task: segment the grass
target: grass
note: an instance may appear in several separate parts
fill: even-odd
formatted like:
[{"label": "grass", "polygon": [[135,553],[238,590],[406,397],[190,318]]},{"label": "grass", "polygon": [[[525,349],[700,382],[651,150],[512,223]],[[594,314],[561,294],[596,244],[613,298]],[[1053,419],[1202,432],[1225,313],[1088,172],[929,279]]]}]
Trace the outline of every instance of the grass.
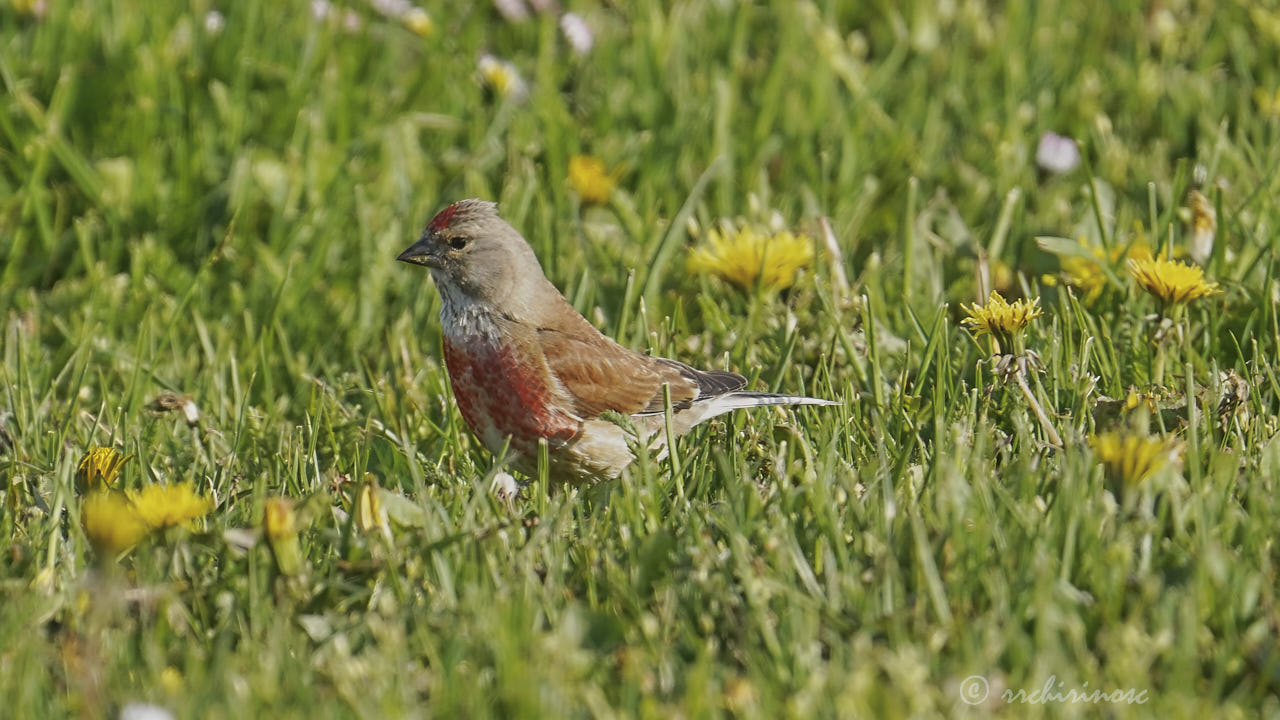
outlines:
[{"label": "grass", "polygon": [[[0,6],[0,426],[12,441],[1,453],[0,696],[12,717],[115,716],[127,702],[157,702],[181,717],[615,716],[690,717],[1280,716],[1277,496],[1280,323],[1275,312],[1280,12],[1252,3],[654,3],[568,3],[595,29],[595,49],[575,57],[550,14],[507,23],[487,4],[428,3],[435,32],[425,38],[360,2],[316,20],[305,5],[249,0],[216,5],[77,0]],[[742,413],[699,429],[678,444],[678,462],[647,460],[616,483],[566,488],[536,477],[509,507],[487,491],[495,466],[460,421],[439,355],[438,299],[424,274],[392,261],[441,205],[469,195],[490,198],[531,241],[551,278],[587,317],[631,347],[750,375],[753,386],[843,399],[843,407]],[[82,453],[99,444],[137,455],[123,468],[126,487],[192,481],[217,507],[192,528],[166,530],[116,559],[93,551],[82,530],[75,472]],[[1080,245],[1182,252],[1191,238],[1188,193],[1198,177],[1218,216],[1208,277],[1222,287],[1165,330],[1121,263],[1093,270],[1097,296],[1047,282]],[[825,255],[787,292],[748,291],[686,270],[691,227],[773,215],[816,239],[827,216],[842,254]],[[961,320],[984,272],[1006,297],[1039,297],[1045,313],[1025,333],[1044,370],[1023,376],[1064,442],[1057,450],[1012,380],[1002,380]],[[1139,484],[1106,473],[1088,439],[1115,429],[1167,438],[1182,454]],[[297,498],[304,573],[281,577],[259,529],[267,499]],[[1066,689],[1146,691],[1145,704],[1006,703],[1000,691],[1034,691],[1054,679]],[[619,175],[605,206],[581,204],[565,180],[570,156],[594,154]],[[1036,138],[1049,129],[1079,139],[1085,165],[1061,176],[1036,169]],[[505,100],[478,81],[476,61],[485,52],[514,63],[529,87],[526,100]],[[362,531],[356,499],[370,474],[392,519],[389,534]],[[1248,384],[1239,412],[1219,412],[1227,370]],[[195,423],[153,404],[165,392],[189,397],[200,412]],[[973,706],[961,695],[974,674],[989,682],[990,697]],[[1129,390],[1152,391],[1152,411],[1124,409]]]}]

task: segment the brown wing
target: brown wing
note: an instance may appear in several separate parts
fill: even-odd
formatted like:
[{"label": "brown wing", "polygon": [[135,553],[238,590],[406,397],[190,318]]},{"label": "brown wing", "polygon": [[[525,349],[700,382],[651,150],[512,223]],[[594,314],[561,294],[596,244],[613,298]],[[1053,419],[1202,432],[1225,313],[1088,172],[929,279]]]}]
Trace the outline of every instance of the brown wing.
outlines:
[{"label": "brown wing", "polygon": [[607,411],[631,414],[662,409],[664,403],[662,388],[663,383],[670,383],[672,405],[687,406],[699,393],[699,383],[681,372],[677,364],[644,355],[620,346],[601,335],[584,337],[548,328],[539,328],[537,336],[550,370],[568,392],[574,404],[574,411],[579,417],[590,418]]},{"label": "brown wing", "polygon": [[707,371],[699,370],[678,361],[662,358],[656,358],[661,362],[673,367],[682,375],[696,384],[699,391],[696,397],[701,398],[712,397],[744,389],[746,385],[746,378],[741,375],[732,372],[711,370]]}]

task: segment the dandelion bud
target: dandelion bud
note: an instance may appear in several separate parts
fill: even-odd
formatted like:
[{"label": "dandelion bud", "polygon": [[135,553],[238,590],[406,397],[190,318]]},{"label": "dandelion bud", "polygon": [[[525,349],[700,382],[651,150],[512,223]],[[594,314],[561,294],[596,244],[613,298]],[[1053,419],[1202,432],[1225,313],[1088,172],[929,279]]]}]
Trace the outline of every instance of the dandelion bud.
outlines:
[{"label": "dandelion bud", "polygon": [[367,473],[358,495],[355,520],[357,528],[364,533],[370,533],[376,530],[380,531],[385,537],[390,538],[390,529],[388,521],[388,516],[381,499],[381,491],[375,476]]},{"label": "dandelion bud", "polygon": [[1189,249],[1189,254],[1200,265],[1206,264],[1212,255],[1216,230],[1216,210],[1207,197],[1198,190],[1193,189],[1190,194],[1192,232]]},{"label": "dandelion bud", "polygon": [[270,549],[277,568],[282,575],[291,576],[298,574],[302,570],[304,563],[297,532],[297,520],[292,500],[284,497],[268,498],[265,507],[263,525]]},{"label": "dandelion bud", "polygon": [[417,7],[413,7],[404,14],[401,19],[407,29],[420,37],[427,37],[431,35],[434,29],[434,25],[430,16],[424,9]]},{"label": "dandelion bud", "polygon": [[82,491],[113,487],[123,466],[133,455],[124,456],[114,449],[105,447],[93,447],[82,458],[77,469],[76,479],[78,488]]},{"label": "dandelion bud", "polygon": [[686,223],[686,231],[690,237],[696,239],[700,237],[701,233],[701,228],[699,223],[695,216],[691,213],[687,218]]}]

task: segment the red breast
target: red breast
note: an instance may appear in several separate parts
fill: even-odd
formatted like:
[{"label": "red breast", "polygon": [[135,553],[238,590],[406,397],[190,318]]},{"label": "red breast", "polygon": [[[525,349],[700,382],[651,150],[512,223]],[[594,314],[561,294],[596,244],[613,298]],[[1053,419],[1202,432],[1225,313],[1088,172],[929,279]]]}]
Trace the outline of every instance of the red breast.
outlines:
[{"label": "red breast", "polygon": [[512,449],[524,454],[537,453],[538,439],[546,439],[553,449],[573,438],[581,427],[579,422],[554,405],[552,379],[543,365],[509,345],[482,343],[463,344],[452,342],[446,337],[444,344],[444,355],[455,397],[465,421],[492,452],[499,452],[509,436]]}]

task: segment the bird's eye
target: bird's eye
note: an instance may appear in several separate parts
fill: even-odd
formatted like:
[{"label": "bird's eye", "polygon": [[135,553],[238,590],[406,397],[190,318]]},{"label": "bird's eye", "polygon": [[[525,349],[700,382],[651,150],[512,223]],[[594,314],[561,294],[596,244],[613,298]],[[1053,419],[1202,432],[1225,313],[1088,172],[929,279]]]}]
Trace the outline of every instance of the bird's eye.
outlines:
[{"label": "bird's eye", "polygon": [[448,240],[448,244],[455,250],[461,250],[465,248],[469,241],[469,239],[464,237],[453,237]]}]

